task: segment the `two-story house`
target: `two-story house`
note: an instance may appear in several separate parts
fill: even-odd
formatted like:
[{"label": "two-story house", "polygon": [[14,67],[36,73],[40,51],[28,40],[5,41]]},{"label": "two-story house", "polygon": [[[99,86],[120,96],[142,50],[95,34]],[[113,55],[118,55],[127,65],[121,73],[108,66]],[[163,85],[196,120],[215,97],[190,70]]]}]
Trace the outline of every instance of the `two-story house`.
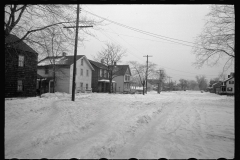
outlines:
[{"label": "two-story house", "polygon": [[[44,86],[38,85],[44,88],[51,88],[50,89],[46,89],[48,93],[51,89],[53,85],[56,87],[54,87],[56,92],[61,92],[72,93],[73,68],[74,60],[74,56],[67,56],[66,53],[63,53],[62,56],[52,57],[47,57],[42,60],[38,63],[38,68],[37,73],[41,76],[45,78],[46,78],[47,83],[44,83],[48,86]],[[75,81],[76,85],[76,92],[80,92],[91,91],[92,89],[91,83],[92,79],[92,71],[94,71],[93,67],[90,63],[85,55],[77,55],[76,58],[76,77]],[[54,77],[54,69],[55,71],[55,85],[53,81]],[[55,70],[54,68],[53,61],[55,65]]]},{"label": "two-story house", "polygon": [[228,79],[227,79],[222,82],[221,91],[219,93],[221,94],[234,95],[235,92],[234,87],[235,83],[234,85],[234,73],[230,73],[232,74],[228,75]]},{"label": "two-story house", "polygon": [[[6,46],[5,47],[5,97],[21,97],[36,96],[37,71],[37,65],[38,53],[28,46],[25,42],[21,41],[21,42]],[[16,36],[11,34],[5,38],[5,44],[15,42],[19,40],[20,39]]]},{"label": "two-story house", "polygon": [[[100,62],[102,63],[90,60],[89,61],[95,70],[93,71],[92,72],[92,91],[95,92],[108,92],[109,90],[110,81],[109,80],[109,70],[108,66],[104,64],[103,60]],[[114,86],[113,88],[113,92],[115,92],[116,85],[115,81],[112,81],[112,86]]]},{"label": "two-story house", "polygon": [[116,83],[116,86],[115,87],[117,92],[130,92],[131,88],[130,86],[131,82],[131,73],[129,65],[115,65],[114,68],[115,68],[113,74],[114,79],[113,77],[113,79]]}]

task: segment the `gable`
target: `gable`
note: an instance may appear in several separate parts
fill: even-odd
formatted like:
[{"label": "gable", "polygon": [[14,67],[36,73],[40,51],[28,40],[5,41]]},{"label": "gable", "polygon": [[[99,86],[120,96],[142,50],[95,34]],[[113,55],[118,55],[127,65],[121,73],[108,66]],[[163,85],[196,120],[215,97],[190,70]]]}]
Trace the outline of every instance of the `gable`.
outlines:
[{"label": "gable", "polygon": [[130,72],[128,68],[127,69],[125,73],[125,74],[129,74],[130,76]]},{"label": "gable", "polygon": [[[81,66],[81,61],[83,58],[84,62],[86,62],[86,64],[91,68],[89,69],[94,70],[94,68],[91,64],[86,57],[87,56],[85,56],[81,57],[81,58],[77,60],[77,64],[78,62]],[[73,64],[72,63],[72,65],[73,65]]]},{"label": "gable", "polygon": [[119,75],[117,76],[124,75],[127,73],[127,69],[128,70],[128,74],[131,75],[130,68],[129,70],[129,65],[116,65],[116,70],[115,68],[116,73],[115,71],[114,75]]}]

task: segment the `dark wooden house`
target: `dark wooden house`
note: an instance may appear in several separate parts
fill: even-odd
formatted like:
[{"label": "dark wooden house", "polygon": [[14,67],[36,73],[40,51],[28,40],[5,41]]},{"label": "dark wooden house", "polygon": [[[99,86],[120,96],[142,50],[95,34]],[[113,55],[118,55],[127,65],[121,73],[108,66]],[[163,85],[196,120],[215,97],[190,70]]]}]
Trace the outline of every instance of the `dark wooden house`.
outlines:
[{"label": "dark wooden house", "polygon": [[[37,72],[37,65],[38,53],[35,51],[25,43],[22,40],[21,42],[10,45],[5,46],[5,97],[25,97],[36,96],[36,92]],[[14,42],[20,39],[16,36],[11,34],[5,38],[5,44],[10,42]]]},{"label": "dark wooden house", "polygon": [[92,92],[108,92],[109,90],[109,80],[108,75],[109,77],[108,68],[105,64],[90,60],[89,61],[93,67],[94,69],[94,71],[92,73]]}]

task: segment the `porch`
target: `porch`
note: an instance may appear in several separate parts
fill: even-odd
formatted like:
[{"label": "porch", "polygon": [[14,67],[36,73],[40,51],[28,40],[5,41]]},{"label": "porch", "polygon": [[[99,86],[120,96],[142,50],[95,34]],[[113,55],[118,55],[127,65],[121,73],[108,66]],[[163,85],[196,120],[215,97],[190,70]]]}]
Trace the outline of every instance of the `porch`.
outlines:
[{"label": "porch", "polygon": [[[107,79],[100,79],[102,80],[98,80],[98,92],[102,92],[105,93],[109,91],[109,89],[110,81]],[[111,87],[112,93],[115,92],[116,92],[116,82],[114,81],[112,81],[112,86]]]}]

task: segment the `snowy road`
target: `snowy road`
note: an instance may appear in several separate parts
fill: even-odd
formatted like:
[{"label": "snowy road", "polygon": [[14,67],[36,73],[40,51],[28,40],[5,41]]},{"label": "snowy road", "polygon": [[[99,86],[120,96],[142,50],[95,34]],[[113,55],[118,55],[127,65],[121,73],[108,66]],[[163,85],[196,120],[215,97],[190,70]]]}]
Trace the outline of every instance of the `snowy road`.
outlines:
[{"label": "snowy road", "polygon": [[145,159],[150,158],[196,158],[200,159],[205,158],[233,158],[235,137],[234,132],[234,97],[220,96],[215,94],[190,91],[184,92],[163,92],[159,94],[151,92],[146,95],[108,94],[77,94],[75,102],[70,101],[72,95],[59,93],[53,94],[47,94],[40,98],[36,97],[32,98],[21,99],[5,100],[5,158],[104,158],[141,158]]}]

